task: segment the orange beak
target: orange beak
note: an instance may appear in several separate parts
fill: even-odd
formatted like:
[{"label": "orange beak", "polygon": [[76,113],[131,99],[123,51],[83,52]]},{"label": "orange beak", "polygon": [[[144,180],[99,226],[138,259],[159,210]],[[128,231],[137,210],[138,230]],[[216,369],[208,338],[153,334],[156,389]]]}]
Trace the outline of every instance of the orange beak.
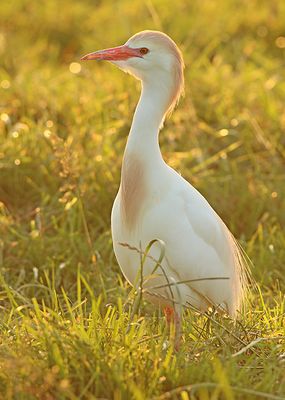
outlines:
[{"label": "orange beak", "polygon": [[142,58],[142,54],[141,56],[139,49],[137,49],[131,48],[126,45],[122,45],[122,46],[107,49],[96,51],[97,52],[90,53],[82,57],[81,60],[98,60],[119,61],[126,60],[132,57],[138,57]]}]

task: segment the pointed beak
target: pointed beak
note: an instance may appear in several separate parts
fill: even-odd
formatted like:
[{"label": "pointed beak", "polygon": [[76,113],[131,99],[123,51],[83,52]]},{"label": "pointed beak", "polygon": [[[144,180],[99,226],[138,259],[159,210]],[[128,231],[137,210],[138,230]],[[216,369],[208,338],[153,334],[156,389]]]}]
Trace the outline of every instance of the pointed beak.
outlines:
[{"label": "pointed beak", "polygon": [[123,45],[121,46],[107,49],[96,51],[97,52],[90,53],[82,57],[81,60],[98,60],[119,61],[126,60],[132,57],[143,57],[140,53],[139,49],[135,49],[127,46],[128,45]]}]

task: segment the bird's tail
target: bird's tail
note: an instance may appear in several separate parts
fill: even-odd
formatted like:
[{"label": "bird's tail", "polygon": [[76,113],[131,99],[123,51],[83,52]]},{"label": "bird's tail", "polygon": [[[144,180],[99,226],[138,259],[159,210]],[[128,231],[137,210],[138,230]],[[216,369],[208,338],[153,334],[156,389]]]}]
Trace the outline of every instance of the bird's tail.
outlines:
[{"label": "bird's tail", "polygon": [[245,251],[229,230],[227,230],[233,256],[234,269],[233,282],[233,292],[234,294],[232,303],[229,312],[231,316],[236,317],[237,313],[244,311],[245,307],[249,300],[249,286],[254,283],[254,281],[251,273],[251,269],[252,263]]}]

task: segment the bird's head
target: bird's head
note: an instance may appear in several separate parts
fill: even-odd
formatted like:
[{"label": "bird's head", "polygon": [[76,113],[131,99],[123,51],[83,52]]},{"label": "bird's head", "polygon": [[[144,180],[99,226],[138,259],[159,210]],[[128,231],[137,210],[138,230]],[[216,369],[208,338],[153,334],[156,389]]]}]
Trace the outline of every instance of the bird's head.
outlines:
[{"label": "bird's head", "polygon": [[124,45],[113,48],[101,50],[85,55],[81,60],[107,60],[139,79],[145,84],[149,83],[155,85],[160,84],[162,88],[169,91],[169,108],[172,108],[177,102],[183,91],[184,85],[184,79],[183,74],[184,64],[182,55],[179,49],[175,43],[170,37],[163,33],[158,31],[151,31],[147,30],[138,33],[131,37]]}]

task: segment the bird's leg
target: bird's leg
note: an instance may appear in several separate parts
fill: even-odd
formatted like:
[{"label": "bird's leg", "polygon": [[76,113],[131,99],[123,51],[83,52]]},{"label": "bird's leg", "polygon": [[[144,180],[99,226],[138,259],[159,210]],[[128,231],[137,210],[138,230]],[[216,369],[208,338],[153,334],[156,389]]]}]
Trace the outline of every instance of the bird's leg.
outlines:
[{"label": "bird's leg", "polygon": [[175,308],[177,307],[170,307],[168,306],[164,308],[164,312],[166,319],[168,325],[170,329],[170,334],[172,325],[174,328],[174,337],[172,338],[174,342],[174,347],[177,352],[180,348],[182,332],[181,325],[181,307]]}]

